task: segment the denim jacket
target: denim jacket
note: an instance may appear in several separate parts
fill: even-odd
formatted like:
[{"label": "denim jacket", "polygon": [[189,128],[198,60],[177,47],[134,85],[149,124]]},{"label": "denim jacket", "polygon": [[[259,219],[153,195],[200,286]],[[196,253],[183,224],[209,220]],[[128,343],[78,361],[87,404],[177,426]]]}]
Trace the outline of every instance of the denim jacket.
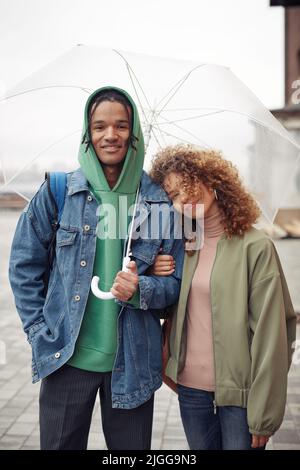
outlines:
[{"label": "denim jacket", "polygon": [[[67,189],[64,209],[56,241],[56,255],[50,277],[47,293],[45,296],[43,277],[47,266],[48,248],[52,233],[53,205],[46,184],[42,184],[39,190],[24,209],[18,222],[12,245],[9,268],[9,277],[15,300],[17,310],[21,318],[25,332],[32,349],[32,378],[34,383],[52,373],[68,361],[73,354],[88,298],[92,276],[96,245],[97,215],[97,203],[80,168],[67,175]],[[133,409],[149,399],[155,390],[161,386],[161,327],[158,311],[178,301],[183,261],[183,245],[182,240],[174,238],[174,232],[171,226],[170,237],[163,237],[164,227],[160,227],[160,236],[155,239],[146,239],[138,238],[132,241],[132,257],[137,263],[139,278],[139,290],[140,304],[138,308],[124,302],[118,302],[121,306],[118,321],[118,346],[112,374],[112,407]],[[140,186],[139,207],[139,215],[135,228],[146,221],[155,217],[151,208],[156,204],[163,204],[171,209],[171,204],[162,188],[153,182],[144,171]],[[146,275],[146,270],[153,262],[161,247],[164,254],[171,254],[176,260],[176,271],[172,275],[165,277]]]}]

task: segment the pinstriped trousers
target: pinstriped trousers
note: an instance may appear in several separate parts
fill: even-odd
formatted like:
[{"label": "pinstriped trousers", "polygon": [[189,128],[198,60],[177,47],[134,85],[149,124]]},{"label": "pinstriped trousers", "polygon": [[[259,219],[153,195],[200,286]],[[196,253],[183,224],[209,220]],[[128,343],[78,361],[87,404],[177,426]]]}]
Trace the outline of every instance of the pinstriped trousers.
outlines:
[{"label": "pinstriped trousers", "polygon": [[135,409],[118,409],[112,408],[111,395],[111,372],[102,373],[85,371],[68,365],[64,366],[42,380],[40,391],[40,438],[41,450],[86,450],[93,410],[97,394],[99,392],[101,408],[102,428],[108,450],[147,450],[151,447],[154,395],[145,403]]}]

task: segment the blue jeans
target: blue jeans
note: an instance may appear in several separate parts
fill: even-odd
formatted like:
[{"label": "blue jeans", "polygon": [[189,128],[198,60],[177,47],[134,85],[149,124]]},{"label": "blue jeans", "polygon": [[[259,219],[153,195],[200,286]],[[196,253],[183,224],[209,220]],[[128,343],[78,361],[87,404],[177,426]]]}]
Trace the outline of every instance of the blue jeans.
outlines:
[{"label": "blue jeans", "polygon": [[[190,449],[195,450],[254,450],[251,446],[252,436],[249,432],[247,420],[247,409],[235,406],[226,406],[214,407],[214,393],[198,389],[186,387],[178,384],[178,395],[182,422]],[[258,449],[264,450],[264,446]]]}]

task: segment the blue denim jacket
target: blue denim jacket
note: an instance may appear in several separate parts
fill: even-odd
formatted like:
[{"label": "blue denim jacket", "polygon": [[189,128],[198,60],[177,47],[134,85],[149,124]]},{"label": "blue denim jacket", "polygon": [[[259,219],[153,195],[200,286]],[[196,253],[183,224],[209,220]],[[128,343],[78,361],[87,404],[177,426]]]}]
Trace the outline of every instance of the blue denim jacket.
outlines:
[{"label": "blue denim jacket", "polygon": [[[96,245],[97,212],[97,203],[90,191],[87,181],[80,169],[68,174],[65,205],[56,240],[56,255],[50,277],[47,294],[45,298],[43,278],[47,262],[47,248],[52,235],[53,207],[45,182],[24,210],[18,222],[12,245],[9,269],[9,278],[15,298],[16,307],[22,321],[24,330],[32,349],[32,371],[33,383],[47,376],[59,368],[69,360],[73,353],[83,317],[91,283]],[[161,235],[156,239],[137,239],[132,242],[132,258],[137,262],[139,277],[140,307],[134,307],[128,303],[118,302],[122,306],[118,319],[118,347],[112,375],[112,404],[114,408],[135,408],[149,399],[154,391],[161,386],[161,329],[158,311],[176,302],[179,296],[183,257],[183,240],[175,239],[171,229],[171,238],[163,238],[164,229],[162,226]],[[151,210],[152,204],[163,203],[170,209],[171,204],[164,191],[144,172],[142,177],[140,191],[139,221],[135,225],[140,225],[154,216]],[[176,272],[168,277],[148,276],[144,273],[153,262],[161,247],[164,254],[172,254],[176,260]]]}]

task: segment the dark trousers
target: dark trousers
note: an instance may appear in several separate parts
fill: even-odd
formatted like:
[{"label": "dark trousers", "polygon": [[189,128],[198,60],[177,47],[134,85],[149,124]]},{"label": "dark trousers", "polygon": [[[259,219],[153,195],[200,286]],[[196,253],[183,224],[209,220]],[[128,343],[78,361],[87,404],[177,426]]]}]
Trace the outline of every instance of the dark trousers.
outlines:
[{"label": "dark trousers", "polygon": [[108,450],[146,450],[151,448],[154,395],[145,403],[135,409],[118,409],[112,408],[111,395],[111,373],[88,372],[67,365],[42,380],[40,392],[40,441],[42,450],[86,450],[94,405],[98,391],[100,397],[103,432]]}]

